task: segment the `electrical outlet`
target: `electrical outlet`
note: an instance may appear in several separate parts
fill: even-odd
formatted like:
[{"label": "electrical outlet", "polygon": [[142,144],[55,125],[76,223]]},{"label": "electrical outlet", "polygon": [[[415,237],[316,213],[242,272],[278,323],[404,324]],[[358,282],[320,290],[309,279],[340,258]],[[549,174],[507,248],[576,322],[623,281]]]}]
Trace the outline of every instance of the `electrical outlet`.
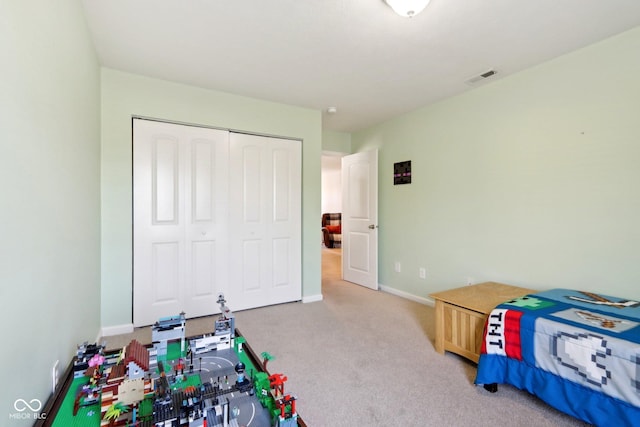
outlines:
[{"label": "electrical outlet", "polygon": [[56,360],[53,365],[52,370],[52,393],[55,393],[57,385],[58,385],[59,377],[58,367],[59,365],[59,360]]},{"label": "electrical outlet", "polygon": [[420,268],[419,269],[419,278],[424,279],[426,278],[426,268],[422,267]]},{"label": "electrical outlet", "polygon": [[396,273],[400,273],[401,271],[401,263],[398,261],[397,260],[394,264],[394,269]]}]

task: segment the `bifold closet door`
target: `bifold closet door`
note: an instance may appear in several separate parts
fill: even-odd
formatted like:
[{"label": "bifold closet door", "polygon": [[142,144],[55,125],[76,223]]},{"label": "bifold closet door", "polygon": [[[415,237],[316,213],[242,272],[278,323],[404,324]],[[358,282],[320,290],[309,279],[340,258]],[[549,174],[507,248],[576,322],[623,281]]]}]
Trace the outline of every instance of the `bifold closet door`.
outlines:
[{"label": "bifold closet door", "polygon": [[184,311],[189,318],[218,313],[217,296],[228,282],[228,131],[138,119],[134,119],[133,128],[133,247],[134,326],[150,325],[162,317],[173,315]]},{"label": "bifold closet door", "polygon": [[301,294],[301,141],[236,133],[230,133],[230,204],[229,235],[230,245],[229,304],[236,310],[300,300]]},{"label": "bifold closet door", "polygon": [[152,325],[159,318],[183,312],[190,318],[218,313],[217,294],[224,291],[229,306],[235,311],[301,299],[301,141],[234,133],[227,131],[138,119],[133,120],[133,272],[134,326]]}]

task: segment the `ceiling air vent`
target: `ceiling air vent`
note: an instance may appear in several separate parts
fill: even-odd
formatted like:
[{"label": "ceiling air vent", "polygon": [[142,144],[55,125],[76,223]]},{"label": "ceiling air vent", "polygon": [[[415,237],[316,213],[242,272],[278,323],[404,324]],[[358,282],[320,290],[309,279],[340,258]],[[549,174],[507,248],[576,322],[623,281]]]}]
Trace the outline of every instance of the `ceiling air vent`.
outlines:
[{"label": "ceiling air vent", "polygon": [[470,85],[474,85],[487,79],[497,74],[497,71],[493,70],[489,70],[481,74],[471,78],[466,81],[466,83]]}]

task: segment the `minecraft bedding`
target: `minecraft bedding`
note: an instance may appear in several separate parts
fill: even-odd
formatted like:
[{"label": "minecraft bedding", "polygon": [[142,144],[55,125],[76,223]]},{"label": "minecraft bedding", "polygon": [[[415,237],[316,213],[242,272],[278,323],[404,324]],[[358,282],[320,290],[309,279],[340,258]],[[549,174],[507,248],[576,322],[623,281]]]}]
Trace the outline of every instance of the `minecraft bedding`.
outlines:
[{"label": "minecraft bedding", "polygon": [[595,425],[640,426],[640,302],[626,300],[592,293],[563,289],[555,289],[530,295],[503,303],[493,310],[487,320],[475,384],[510,384],[537,396],[552,406],[570,415]]}]

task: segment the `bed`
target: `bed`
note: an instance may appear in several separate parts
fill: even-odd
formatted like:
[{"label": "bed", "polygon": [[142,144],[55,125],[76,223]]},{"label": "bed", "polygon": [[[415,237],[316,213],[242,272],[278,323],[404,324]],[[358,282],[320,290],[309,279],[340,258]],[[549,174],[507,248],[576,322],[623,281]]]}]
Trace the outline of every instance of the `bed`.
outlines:
[{"label": "bed", "polygon": [[553,290],[531,294],[499,305],[490,314],[486,323],[475,383],[491,391],[497,391],[497,384],[509,384],[533,394],[559,410],[593,425],[640,426],[640,302],[587,292],[564,289]]}]

